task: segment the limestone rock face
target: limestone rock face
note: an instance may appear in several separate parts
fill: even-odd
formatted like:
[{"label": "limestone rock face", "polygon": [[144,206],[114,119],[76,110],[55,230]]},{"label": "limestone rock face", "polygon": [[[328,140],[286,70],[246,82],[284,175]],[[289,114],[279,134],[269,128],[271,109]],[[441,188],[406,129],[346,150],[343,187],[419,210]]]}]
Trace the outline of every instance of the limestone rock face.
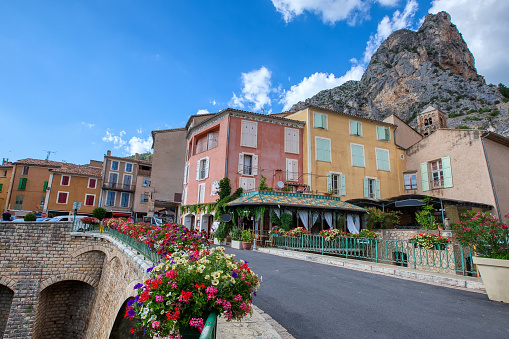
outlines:
[{"label": "limestone rock face", "polygon": [[497,132],[504,135],[509,135],[508,104],[503,104],[503,97],[495,86],[486,84],[484,78],[477,73],[473,56],[455,25],[451,23],[450,15],[444,11],[435,15],[431,14],[426,16],[424,22],[417,32],[405,29],[392,33],[378,48],[360,81],[351,81],[332,89],[322,91],[310,98],[293,106],[290,111],[298,110],[308,104],[312,104],[352,114],[375,119],[382,119],[393,113],[411,125],[415,125],[415,116],[430,104],[438,108],[447,115],[449,127],[487,128],[491,124],[495,126]]}]

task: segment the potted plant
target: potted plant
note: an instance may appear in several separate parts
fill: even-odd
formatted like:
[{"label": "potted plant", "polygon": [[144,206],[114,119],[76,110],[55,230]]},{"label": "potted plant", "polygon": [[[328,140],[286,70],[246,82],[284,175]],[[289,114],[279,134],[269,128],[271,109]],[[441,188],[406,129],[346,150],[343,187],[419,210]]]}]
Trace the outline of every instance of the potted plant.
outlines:
[{"label": "potted plant", "polygon": [[253,240],[254,242],[254,237],[253,233],[251,229],[247,229],[242,231],[242,235],[241,237],[244,251],[245,250],[250,250],[252,246]]},{"label": "potted plant", "polygon": [[252,312],[252,298],[259,286],[259,279],[251,270],[244,261],[237,262],[233,260],[233,256],[224,253],[224,247],[209,249],[192,252],[176,252],[162,260],[157,266],[149,268],[150,276],[144,283],[135,285],[138,295],[127,302],[125,317],[136,322],[136,328],[131,329],[131,333],[140,332],[151,338],[198,338],[203,328],[208,315],[212,312],[225,317],[227,321],[241,319]]},{"label": "potted plant", "polygon": [[[454,225],[456,233],[456,238],[462,246],[473,246],[477,255],[473,257],[473,261],[479,270],[488,295],[489,299],[509,303],[509,289],[507,285],[509,281],[509,232],[508,225],[502,223],[494,216],[487,212],[474,214],[472,213],[462,215],[463,221]],[[504,216],[508,218],[509,214]]]},{"label": "potted plant", "polygon": [[239,228],[235,227],[233,227],[230,233],[231,235],[232,240],[231,243],[231,247],[237,249],[241,250],[243,249],[242,238],[242,232]]}]

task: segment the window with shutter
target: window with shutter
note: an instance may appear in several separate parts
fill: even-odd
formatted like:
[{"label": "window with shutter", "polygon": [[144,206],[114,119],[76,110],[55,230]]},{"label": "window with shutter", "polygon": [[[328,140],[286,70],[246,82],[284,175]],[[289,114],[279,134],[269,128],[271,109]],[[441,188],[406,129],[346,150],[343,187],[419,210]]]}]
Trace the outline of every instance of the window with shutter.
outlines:
[{"label": "window with shutter", "polygon": [[2,191],[3,185],[4,184],[0,184],[0,193]]},{"label": "window with shutter", "polygon": [[57,203],[60,204],[67,204],[68,194],[68,192],[58,192],[57,197]]},{"label": "window with shutter", "polygon": [[364,197],[370,199],[380,199],[380,182],[378,179],[365,177],[364,180]]},{"label": "window with shutter", "polygon": [[204,203],[205,193],[205,183],[201,184],[199,184],[198,189],[198,203],[200,204]]},{"label": "window with shutter", "polygon": [[331,162],[331,154],[330,139],[327,138],[315,137],[316,159],[316,160],[320,161]]},{"label": "window with shutter", "polygon": [[107,206],[114,206],[115,200],[115,192],[109,191],[107,192],[106,205]]},{"label": "window with shutter", "polygon": [[299,154],[299,131],[298,129],[285,127],[285,141],[284,139],[285,145],[285,152],[288,153],[292,153]]},{"label": "window with shutter", "polygon": [[118,170],[119,166],[119,162],[117,161],[112,161],[111,164],[111,170]]},{"label": "window with shutter", "polygon": [[65,175],[64,174],[61,178],[61,186],[69,186],[70,182],[70,177]]},{"label": "window with shutter", "polygon": [[350,135],[362,136],[362,123],[357,121],[351,120],[350,121]]},{"label": "window with shutter", "polygon": [[207,178],[208,178],[209,166],[209,157],[207,157],[200,159],[198,162],[198,176],[197,180],[203,180]]},{"label": "window with shutter", "polygon": [[453,187],[452,174],[451,164],[450,157],[449,156],[441,158],[442,166],[444,181],[444,188],[448,188]]},{"label": "window with shutter", "polygon": [[15,203],[14,208],[16,210],[21,210],[22,208],[23,201],[24,199],[24,195],[16,195]]},{"label": "window with shutter", "polygon": [[131,187],[132,176],[130,175],[124,175],[123,182],[123,188],[127,190],[129,190]]},{"label": "window with shutter", "polygon": [[248,147],[256,148],[257,146],[257,122],[242,120],[241,127],[241,146]]},{"label": "window with shutter", "polygon": [[95,202],[95,195],[86,194],[85,203],[86,206],[93,206]]},{"label": "window with shutter", "polygon": [[129,173],[132,172],[133,164],[131,163],[126,163],[125,167],[125,171]]},{"label": "window with shutter", "polygon": [[121,202],[120,206],[123,207],[129,207],[129,200],[130,194],[125,192],[122,192],[121,195]]},{"label": "window with shutter", "polygon": [[380,170],[386,171],[390,171],[389,151],[384,149],[380,149],[376,148],[375,153],[376,151],[376,157],[377,169]]},{"label": "window with shutter", "polygon": [[429,189],[429,183],[428,168],[428,164],[425,162],[420,164],[421,172],[421,177],[422,191],[428,191]]},{"label": "window with shutter", "polygon": [[148,195],[144,194],[141,194],[140,199],[140,203],[143,204],[147,204],[148,202]]},{"label": "window with shutter", "polygon": [[383,141],[389,141],[390,139],[390,129],[389,127],[377,126],[377,139]]},{"label": "window with shutter", "polygon": [[24,190],[26,189],[27,179],[28,178],[20,178],[19,184],[18,186],[18,190]]},{"label": "window with shutter", "polygon": [[109,180],[109,185],[107,185],[111,188],[116,188],[118,179],[118,174],[116,173],[110,173]]},{"label": "window with shutter", "polygon": [[97,180],[94,178],[89,178],[88,188],[94,189],[96,188]]},{"label": "window with shutter", "polygon": [[290,181],[297,181],[298,179],[298,161],[295,159],[286,159],[287,174],[286,179]]},{"label": "window with shutter", "polygon": [[48,185],[48,181],[45,181],[43,185],[43,192],[46,192],[47,190]]},{"label": "window with shutter", "polygon": [[364,145],[355,144],[351,143],[351,156],[352,166],[359,167],[365,167],[364,149]]},{"label": "window with shutter", "polygon": [[328,129],[327,128],[327,116],[326,114],[314,112],[313,119],[314,123],[313,124],[314,128]]}]

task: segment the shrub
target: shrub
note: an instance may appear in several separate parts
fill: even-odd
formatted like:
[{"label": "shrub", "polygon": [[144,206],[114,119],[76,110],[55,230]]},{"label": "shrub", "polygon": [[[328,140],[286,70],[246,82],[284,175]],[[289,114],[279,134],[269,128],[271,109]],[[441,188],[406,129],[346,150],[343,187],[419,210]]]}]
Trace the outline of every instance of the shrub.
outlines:
[{"label": "shrub", "polygon": [[434,244],[444,244],[449,243],[451,239],[446,237],[442,237],[441,235],[437,235],[429,233],[421,233],[409,239],[409,241],[414,242],[418,247],[422,247],[426,249],[432,249],[434,246]]},{"label": "shrub", "polygon": [[107,212],[104,208],[100,207],[98,207],[93,210],[93,216],[101,221],[102,220],[105,218]]},{"label": "shrub", "polygon": [[242,231],[242,242],[250,243],[254,241],[254,237],[253,233],[251,229],[247,229]]},{"label": "shrub", "polygon": [[24,221],[36,221],[37,219],[36,215],[32,213],[29,213],[24,216]]},{"label": "shrub", "polygon": [[371,229],[376,228],[380,228],[384,229],[399,223],[400,219],[399,214],[400,216],[401,212],[397,211],[384,212],[376,207],[369,207],[368,209],[369,213],[367,221],[367,228],[371,230]]}]

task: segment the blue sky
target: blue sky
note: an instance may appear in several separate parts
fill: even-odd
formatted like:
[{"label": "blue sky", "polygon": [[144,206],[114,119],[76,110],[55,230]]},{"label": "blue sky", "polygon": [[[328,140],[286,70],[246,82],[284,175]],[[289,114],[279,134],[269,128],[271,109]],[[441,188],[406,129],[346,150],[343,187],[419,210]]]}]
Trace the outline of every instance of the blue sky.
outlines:
[{"label": "blue sky", "polygon": [[350,79],[359,80],[375,48],[393,31],[402,28],[417,29],[426,13],[444,10],[449,12],[475,56],[477,69],[489,83],[509,83],[509,62],[507,45],[509,1],[487,0],[478,5],[479,0],[333,0],[141,1],[90,0],[86,1],[19,1],[0,1],[0,114],[2,126],[0,134],[0,156],[14,161],[24,158],[45,158],[47,151],[52,151],[51,160],[85,164],[91,159],[101,160],[108,149],[120,157],[151,149],[151,130],[183,127],[191,114],[214,112],[230,107],[259,112],[280,112],[323,89],[335,87]]}]

